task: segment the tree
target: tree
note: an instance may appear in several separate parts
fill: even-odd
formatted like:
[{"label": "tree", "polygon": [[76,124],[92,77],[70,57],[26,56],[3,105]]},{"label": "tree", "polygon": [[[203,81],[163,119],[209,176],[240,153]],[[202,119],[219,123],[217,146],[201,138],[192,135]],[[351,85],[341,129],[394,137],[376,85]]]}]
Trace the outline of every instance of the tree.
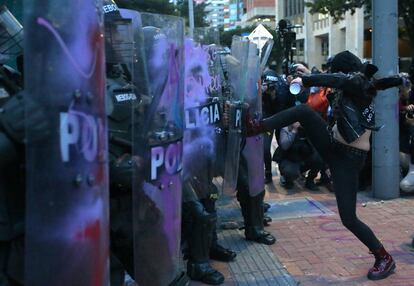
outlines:
[{"label": "tree", "polygon": [[[205,10],[206,6],[206,3],[201,3],[199,4],[195,4],[194,7],[194,21],[195,27],[205,27],[209,25],[206,21],[206,14]],[[188,19],[189,11],[189,9],[188,0],[181,0],[177,3],[179,14],[182,17]]]},{"label": "tree", "polygon": [[145,12],[162,14],[173,15],[177,15],[177,12],[173,4],[168,1],[170,0],[150,0],[152,1],[144,0],[115,0],[117,4],[120,8],[124,8],[133,10],[137,10],[140,12]]},{"label": "tree", "polygon": [[[343,19],[345,12],[349,11],[353,14],[357,8],[365,7],[367,12],[370,13],[372,0],[314,0],[314,2],[307,2],[306,5],[311,8],[309,12],[313,14],[315,13],[328,14],[333,17],[334,21],[337,22],[342,19]],[[404,29],[402,29],[402,36],[407,36],[409,40],[411,45],[412,53],[414,56],[414,17],[412,17],[414,10],[414,0],[399,0],[398,3],[399,12],[399,16],[404,20]]]},{"label": "tree", "polygon": [[[175,6],[168,0],[150,0],[152,1],[144,0],[115,0],[118,6],[121,8],[136,10],[140,12],[145,12],[178,16],[185,18],[188,23],[189,15],[188,0],[181,0],[177,1],[177,6]],[[195,27],[205,27],[209,24],[205,21],[206,15],[205,9],[206,5],[205,3],[201,3],[194,6],[194,15]]]}]

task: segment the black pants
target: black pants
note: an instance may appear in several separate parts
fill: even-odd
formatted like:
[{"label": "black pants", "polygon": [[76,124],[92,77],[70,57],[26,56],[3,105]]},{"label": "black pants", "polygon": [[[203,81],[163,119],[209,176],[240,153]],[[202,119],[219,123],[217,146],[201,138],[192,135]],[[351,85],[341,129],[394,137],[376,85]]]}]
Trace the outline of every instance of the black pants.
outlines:
[{"label": "black pants", "polygon": [[356,202],[358,187],[358,180],[359,172],[364,164],[366,155],[366,152],[342,144],[332,139],[331,134],[327,127],[327,123],[315,112],[306,105],[298,105],[298,106],[288,109],[264,120],[264,126],[266,130],[278,129],[298,121],[304,128],[308,138],[328,165],[331,171],[334,188],[340,217],[343,224],[349,230],[363,243],[372,251],[379,248],[381,244],[370,228],[358,219],[356,215]]},{"label": "black pants", "polygon": [[272,161],[271,146],[274,133],[274,129],[270,131],[265,133],[264,136],[264,157],[265,169],[266,173],[271,173],[272,167]]},{"label": "black pants", "polygon": [[316,178],[318,171],[324,168],[324,163],[322,159],[318,153],[315,151],[310,155],[301,161],[291,160],[289,158],[283,159],[279,162],[279,168],[280,174],[284,176],[286,180],[292,182],[298,178],[303,173],[309,170],[308,177],[312,180]]}]

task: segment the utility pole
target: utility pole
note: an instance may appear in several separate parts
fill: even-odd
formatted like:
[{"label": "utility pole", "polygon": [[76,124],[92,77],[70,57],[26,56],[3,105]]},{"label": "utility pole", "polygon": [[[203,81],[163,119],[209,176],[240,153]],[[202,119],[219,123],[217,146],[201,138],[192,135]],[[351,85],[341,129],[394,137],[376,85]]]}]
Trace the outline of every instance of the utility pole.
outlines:
[{"label": "utility pole", "polygon": [[194,35],[194,5],[193,0],[188,0],[189,6],[189,23],[190,27],[189,34],[192,39]]},{"label": "utility pole", "polygon": [[[399,166],[399,125],[398,102],[398,92],[397,87],[383,91],[379,91],[374,102],[376,111],[375,116],[377,126],[385,126],[379,131],[373,133],[373,193],[374,197],[382,199],[391,199],[399,197],[399,183],[400,179]],[[398,72],[398,1],[380,1],[372,0],[373,24],[373,63],[379,67],[378,77],[383,77],[393,75]]]},{"label": "utility pole", "polygon": [[237,7],[237,11],[236,9],[237,13],[236,20],[238,23],[240,20],[240,16],[239,18],[240,12],[240,0],[238,0],[236,1]]}]

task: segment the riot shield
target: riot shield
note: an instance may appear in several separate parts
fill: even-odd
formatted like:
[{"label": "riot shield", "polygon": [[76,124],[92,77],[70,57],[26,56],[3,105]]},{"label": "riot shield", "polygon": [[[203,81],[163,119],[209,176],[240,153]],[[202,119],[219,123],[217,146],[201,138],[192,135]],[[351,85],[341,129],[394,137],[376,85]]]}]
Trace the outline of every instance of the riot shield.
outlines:
[{"label": "riot shield", "polygon": [[[223,86],[227,84],[224,73],[224,54],[229,53],[220,46],[215,44],[208,45],[204,45],[203,48],[208,55],[208,66],[210,77],[210,83],[208,87],[208,92],[209,98],[216,102],[219,102],[220,110],[222,113],[224,105],[227,100],[226,96],[227,92],[222,91],[227,89]],[[224,177],[225,154],[226,154],[227,137],[221,116],[220,117],[220,121],[214,123],[216,124],[215,132],[215,147],[216,145],[213,161],[213,166],[211,167],[212,173],[212,177]]]},{"label": "riot shield", "polygon": [[148,75],[148,97],[137,106],[133,114],[134,119],[133,130],[133,152],[135,164],[133,187],[134,260],[136,282],[142,286],[162,286],[169,285],[180,273],[181,196],[182,182],[181,176],[182,164],[183,112],[183,70],[184,66],[183,57],[183,19],[175,17],[141,13],[143,29],[146,71]]},{"label": "riot shield", "polygon": [[242,138],[241,133],[242,123],[243,103],[246,93],[247,73],[249,50],[249,42],[241,37],[235,36],[233,38],[231,50],[231,56],[227,56],[226,59],[227,70],[231,92],[228,105],[230,109],[229,127],[227,139],[224,170],[223,185],[223,193],[230,195],[235,192],[237,184],[241,142]]},{"label": "riot shield", "polygon": [[271,39],[269,39],[260,51],[260,73],[262,74],[264,70],[270,56],[274,43],[275,42]]},{"label": "riot shield", "polygon": [[26,171],[27,179],[26,250],[25,285],[109,285],[108,183],[107,160],[107,133],[105,109],[105,79],[104,48],[101,3],[95,0],[73,1],[54,0],[50,1],[28,1],[24,2],[25,12],[25,40],[24,44],[25,60],[25,83],[27,99],[40,107],[50,127],[50,133],[39,138],[36,127],[26,124]]},{"label": "riot shield", "polygon": [[185,71],[184,116],[185,120],[183,164],[183,172],[184,180],[191,185],[200,200],[206,198],[210,195],[212,189],[211,185],[214,176],[213,167],[216,151],[216,132],[217,126],[221,121],[221,114],[219,98],[214,96],[216,93],[213,85],[209,67],[210,55],[204,47],[196,44],[190,39],[186,39],[185,46]]},{"label": "riot shield", "polygon": [[[248,172],[249,194],[253,197],[260,193],[264,190],[264,150],[263,135],[258,135],[246,138],[246,144],[241,154],[246,158]],[[247,69],[246,92],[245,102],[250,106],[248,110],[250,118],[260,120],[262,116],[262,106],[260,86],[261,69],[261,61],[256,44],[249,42],[249,49]]]},{"label": "riot shield", "polygon": [[133,65],[132,69],[133,73],[132,79],[134,83],[138,96],[142,99],[142,97],[146,97],[149,95],[148,86],[149,81],[147,71],[145,64],[144,45],[144,40],[142,30],[142,25],[141,14],[135,10],[125,9],[119,9],[122,17],[128,19],[132,19],[132,24],[134,44],[134,48]]}]

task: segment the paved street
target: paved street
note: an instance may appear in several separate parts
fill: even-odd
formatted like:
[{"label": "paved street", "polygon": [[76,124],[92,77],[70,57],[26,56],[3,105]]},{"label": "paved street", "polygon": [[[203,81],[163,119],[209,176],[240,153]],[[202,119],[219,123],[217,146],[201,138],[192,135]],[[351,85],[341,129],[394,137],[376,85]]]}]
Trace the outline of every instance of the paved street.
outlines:
[{"label": "paved street", "polygon": [[[271,247],[245,242],[242,229],[221,230],[220,238],[225,246],[231,247],[240,253],[234,263],[212,263],[216,268],[224,273],[226,277],[225,285],[302,285],[306,286],[341,285],[359,285],[414,286],[414,250],[410,245],[414,232],[414,196],[406,196],[392,201],[378,201],[371,198],[368,192],[359,193],[357,213],[361,219],[371,227],[394,257],[397,264],[397,271],[386,280],[374,282],[367,279],[365,274],[375,261],[364,245],[342,226],[338,214],[334,195],[323,188],[320,192],[312,192],[304,189],[301,182],[297,183],[294,189],[287,191],[279,185],[278,177],[274,176],[273,185],[267,186],[266,200],[272,204],[270,214],[273,218],[273,223],[265,229],[277,236],[277,242]],[[234,200],[223,200],[219,204],[222,224],[227,225],[231,222],[241,223],[241,215]],[[203,285],[198,282],[190,285]]]}]

